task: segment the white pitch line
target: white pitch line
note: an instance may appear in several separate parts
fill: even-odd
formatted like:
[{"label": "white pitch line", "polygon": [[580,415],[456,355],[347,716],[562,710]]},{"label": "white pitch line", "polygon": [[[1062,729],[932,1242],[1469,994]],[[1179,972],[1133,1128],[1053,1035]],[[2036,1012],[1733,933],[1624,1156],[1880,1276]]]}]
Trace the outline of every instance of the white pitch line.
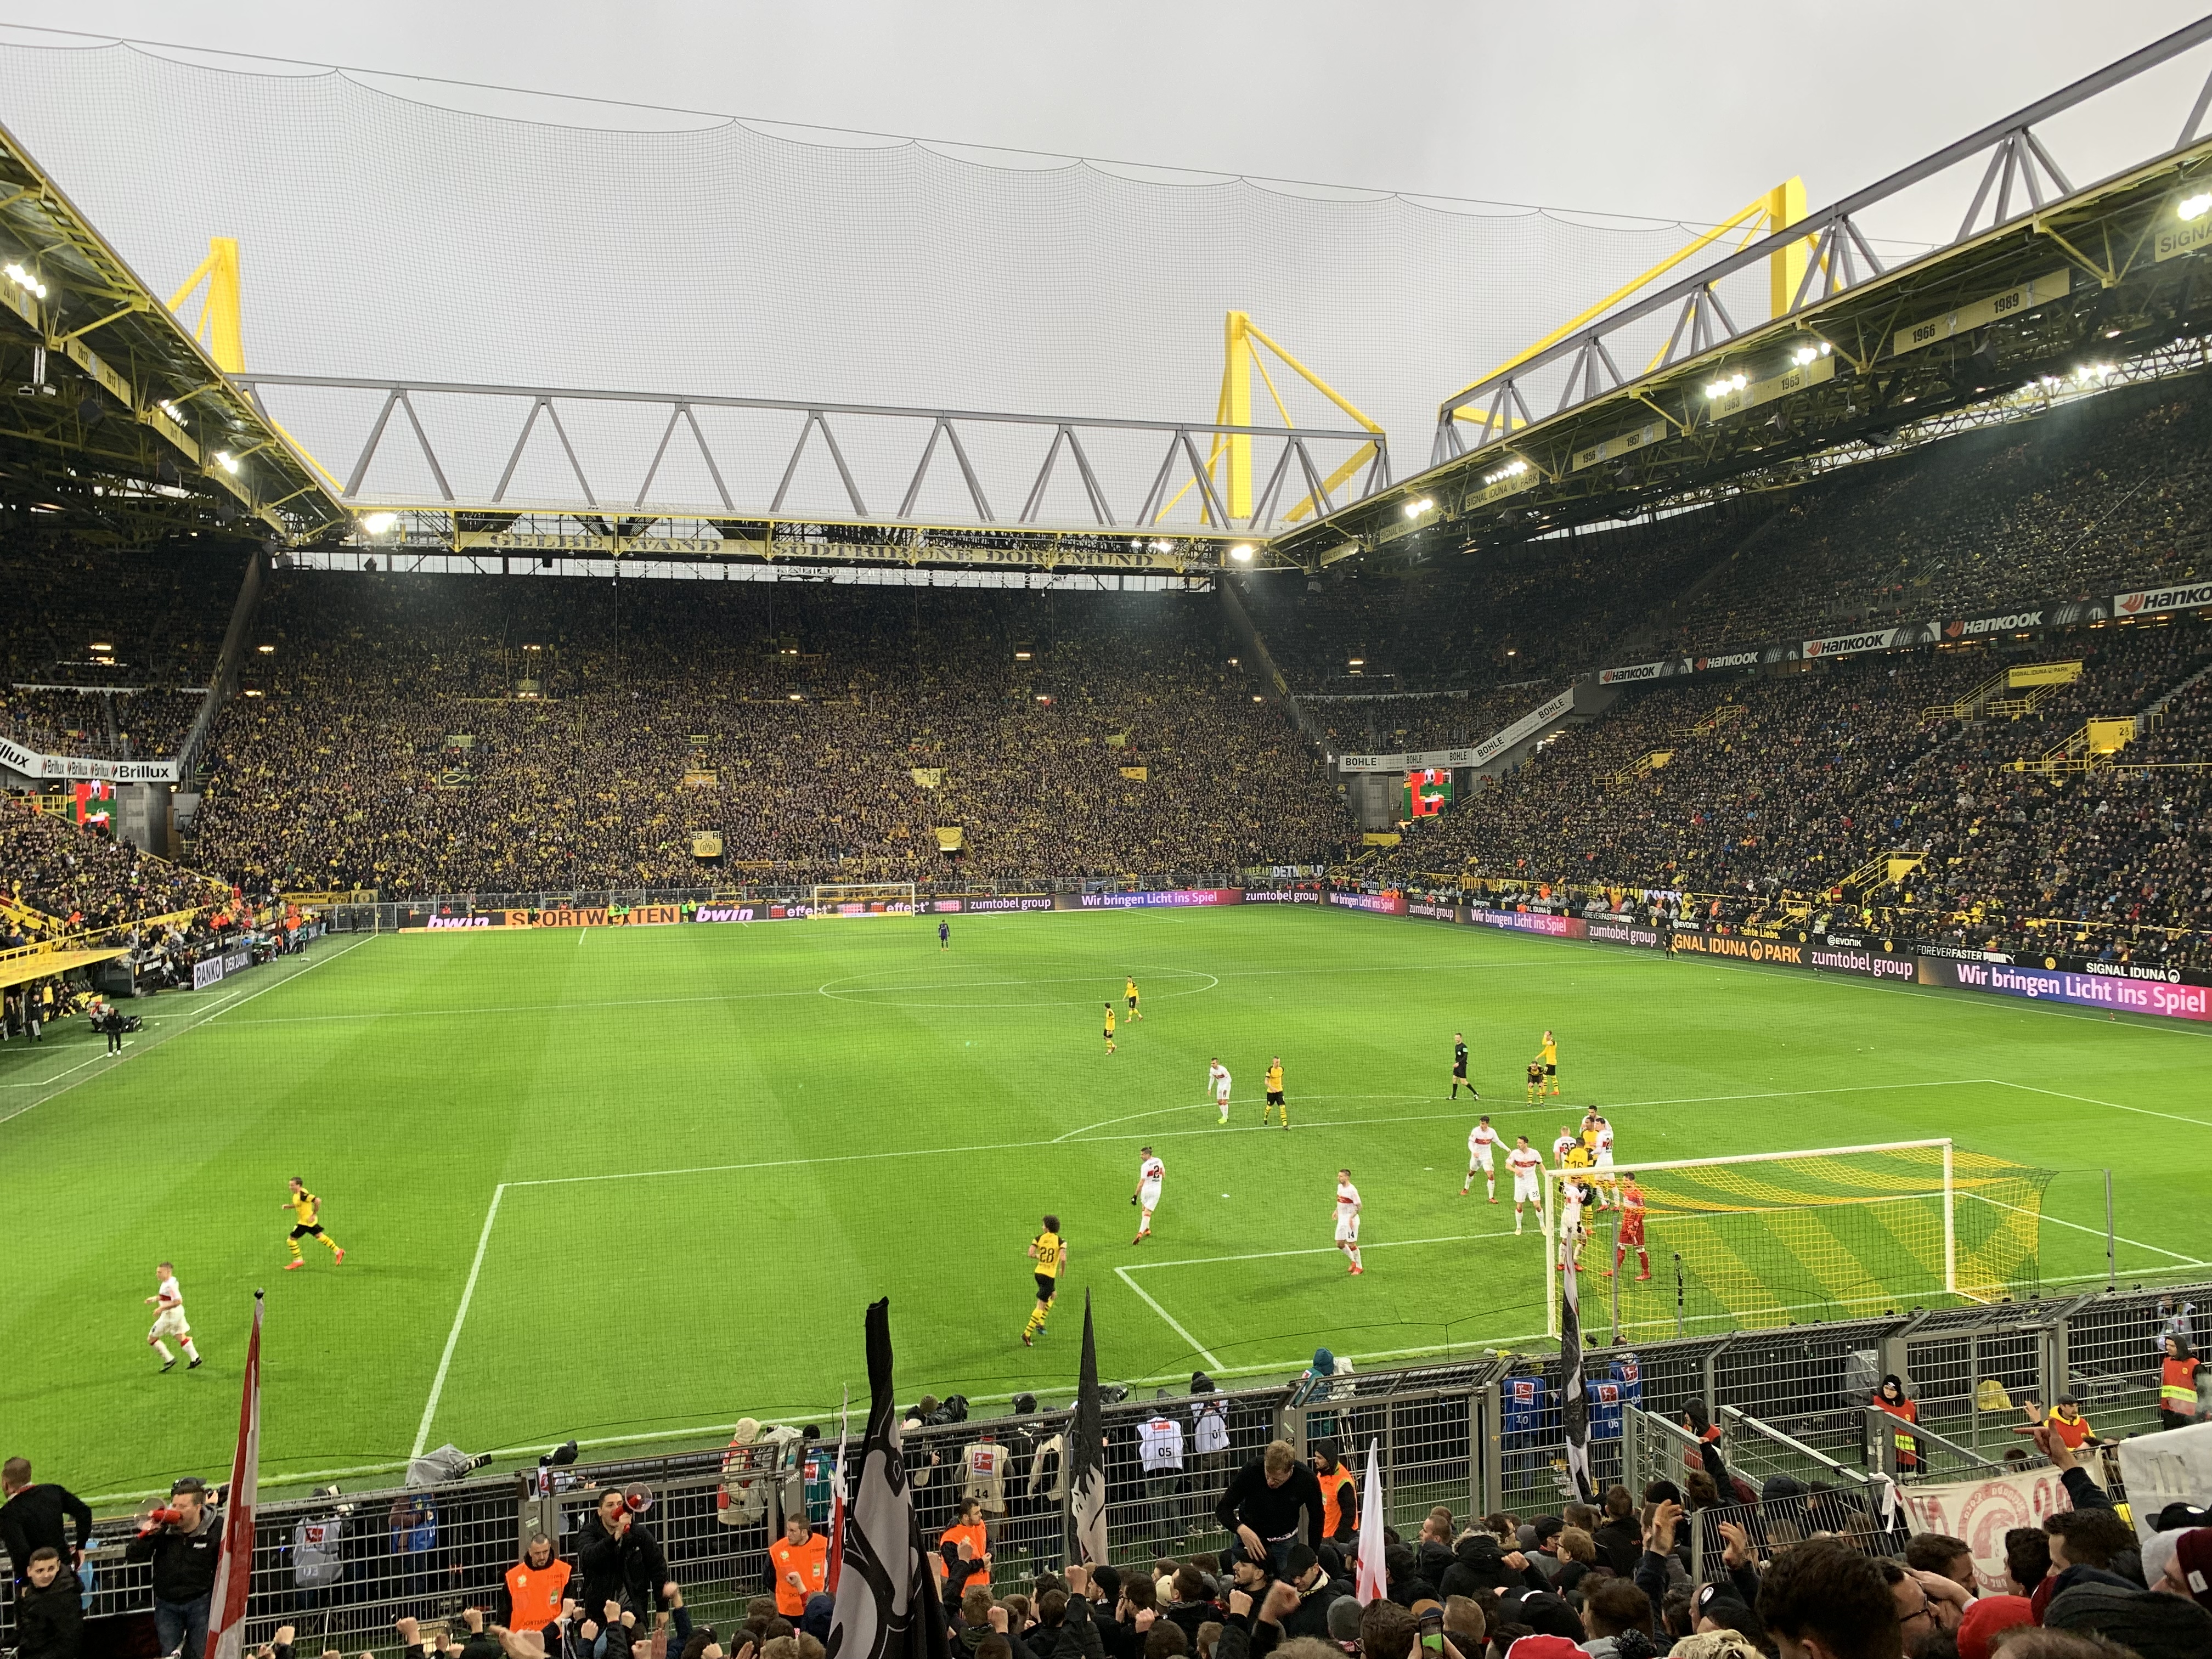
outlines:
[{"label": "white pitch line", "polygon": [[1131,1291],[1165,1322],[1210,1367],[1219,1369],[1222,1363],[1133,1279],[1125,1267],[1115,1267],[1115,1273]]},{"label": "white pitch line", "polygon": [[[344,949],[311,961],[298,971],[273,980],[243,996],[235,1003],[216,1007],[158,1041],[148,1043],[133,1051],[128,1050],[120,1055],[113,1056],[118,1066],[152,1052],[174,1038],[188,1035],[230,1011],[232,1007],[241,1006],[264,993],[291,983],[328,962],[347,954],[374,935],[363,937]],[[70,1083],[10,1112],[0,1115],[1,1126],[71,1091],[88,1079],[80,1078],[76,1082]],[[110,1068],[103,1071],[102,1076],[109,1074]],[[83,1069],[80,1066],[70,1068],[73,1071]]]},{"label": "white pitch line", "polygon": [[[1210,1265],[1334,1254],[1337,1249],[1334,1245],[1224,1255],[1206,1258],[1181,1258],[1135,1262],[1115,1270],[1119,1273],[1195,1265]],[[1436,1237],[1362,1243],[1361,1251],[1467,1242],[1478,1239],[1520,1236],[1511,1230],[1500,1230],[1468,1235],[1440,1236]],[[1532,1236],[1541,1238],[1540,1231]]]},{"label": "white pitch line", "polygon": [[486,1215],[472,1262],[439,1364],[410,1455],[410,1459],[422,1455],[457,1345],[471,1302],[492,1231],[507,1186],[503,1183],[496,1187]]},{"label": "white pitch line", "polygon": [[[1991,1198],[1984,1194],[1970,1192],[1963,1194],[1994,1206],[2031,1216],[2041,1222],[2062,1226],[2103,1238],[2108,1236],[2104,1229],[2072,1222]],[[2171,1257],[2186,1267],[2199,1267],[2212,1265],[2179,1253],[2113,1233],[2109,1236],[2114,1242]]]},{"label": "white pitch line", "polygon": [[[1064,1136],[1042,1140],[908,1149],[509,1181],[508,1187],[534,1187],[663,1178],[695,1174],[744,1172],[934,1156],[964,1156],[1012,1151],[1041,1150],[1066,1144],[1109,1145],[1148,1139],[1218,1138],[1224,1135],[1282,1132],[1252,1124],[1221,1125],[1218,1121],[1201,1127],[1095,1137],[1089,1142],[1068,1142]],[[1610,1103],[1613,1109],[1632,1107],[1795,1098],[1837,1094],[1971,1085],[1992,1079],[1954,1079],[1706,1097],[1693,1097]],[[1357,1129],[1387,1125],[1436,1121],[1465,1121],[1466,1111],[1444,1112],[1344,1119],[1314,1124],[1311,1128]],[[1499,1109],[1492,1116],[1530,1115],[1571,1109],[1557,1102],[1542,1106]]]},{"label": "white pitch line", "polygon": [[2193,1118],[2039,1087],[1995,1079],[1989,1080],[2008,1087],[2121,1111],[2157,1117],[2200,1127],[2212,1127],[2212,1120]]}]

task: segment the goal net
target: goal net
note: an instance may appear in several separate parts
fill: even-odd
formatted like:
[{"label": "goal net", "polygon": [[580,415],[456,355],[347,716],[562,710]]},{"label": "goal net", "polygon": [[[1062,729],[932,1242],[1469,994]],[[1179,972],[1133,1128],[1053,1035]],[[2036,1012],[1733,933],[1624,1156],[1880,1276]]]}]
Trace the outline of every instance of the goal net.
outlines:
[{"label": "goal net", "polygon": [[[1617,1286],[1620,1334],[1646,1340],[1678,1334],[1877,1316],[1890,1310],[2033,1296],[2038,1287],[2042,1197],[2051,1173],[1957,1148],[1947,1139],[1668,1162],[1625,1164],[1615,1169],[1547,1169],[1543,1186],[1548,1331],[1559,1334],[1561,1261],[1577,1249],[1586,1328],[1609,1328]],[[1620,1203],[1632,1181],[1643,1199],[1644,1256],[1634,1243],[1634,1211]],[[1578,1242],[1566,1239],[1571,1181],[1584,1196]],[[1619,1278],[1601,1277],[1614,1268],[1617,1243],[1623,1249]]]},{"label": "goal net", "polygon": [[913,914],[917,902],[915,883],[818,884],[811,889],[810,917],[825,919],[860,916]]}]

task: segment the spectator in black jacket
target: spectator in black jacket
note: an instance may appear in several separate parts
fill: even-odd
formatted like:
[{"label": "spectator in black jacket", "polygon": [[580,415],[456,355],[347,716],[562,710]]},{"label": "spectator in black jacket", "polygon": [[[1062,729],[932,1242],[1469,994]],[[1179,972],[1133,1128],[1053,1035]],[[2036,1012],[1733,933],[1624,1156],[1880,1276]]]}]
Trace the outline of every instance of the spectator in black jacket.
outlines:
[{"label": "spectator in black jacket", "polygon": [[[26,1458],[11,1457],[0,1468],[0,1537],[8,1550],[13,1575],[18,1581],[27,1577],[29,1561],[38,1548],[52,1547],[66,1558],[72,1568],[81,1568],[94,1521],[90,1506],[59,1485],[32,1483],[32,1466]],[[75,1540],[69,1539],[64,1520],[75,1522]]]},{"label": "spectator in black jacket", "polygon": [[1431,1583],[1440,1586],[1443,1575],[1456,1560],[1452,1547],[1453,1529],[1451,1512],[1439,1505],[1425,1519],[1414,1547],[1419,1577]]},{"label": "spectator in black jacket", "polygon": [[1235,1536],[1234,1550],[1255,1561],[1267,1559],[1278,1577],[1285,1572],[1290,1545],[1298,1540],[1302,1524],[1310,1541],[1319,1543],[1324,1533],[1322,1488],[1310,1468],[1301,1464],[1290,1442],[1271,1441],[1261,1457],[1250,1461],[1233,1479],[1215,1507],[1218,1522]]},{"label": "spectator in black jacket", "polygon": [[1279,1582],[1296,1593],[1296,1601],[1275,1620],[1284,1640],[1302,1637],[1328,1640],[1328,1610],[1333,1602],[1352,1595],[1352,1584],[1343,1577],[1334,1577],[1310,1547],[1297,1543],[1288,1551],[1285,1575]]},{"label": "spectator in black jacket", "polygon": [[1174,1600],[1161,1612],[1164,1618],[1182,1628],[1191,1650],[1195,1651],[1198,1630],[1205,1623],[1218,1620],[1222,1611],[1208,1592],[1204,1574],[1195,1565],[1185,1565],[1177,1569],[1173,1582]]},{"label": "spectator in black jacket", "polygon": [[1037,1600],[1038,1624],[1024,1635],[1035,1659],[1103,1659],[1103,1644],[1087,1599],[1089,1578],[1085,1567],[1071,1565],[1066,1574],[1068,1588],[1047,1589]]},{"label": "spectator in black jacket", "polygon": [[24,1585],[19,1590],[15,1609],[19,1659],[79,1659],[82,1628],[82,1584],[54,1547],[42,1546],[31,1553]]},{"label": "spectator in black jacket", "polygon": [[1484,1591],[1547,1588],[1547,1580],[1519,1551],[1504,1552],[1497,1538],[1486,1532],[1475,1532],[1462,1536],[1455,1548],[1455,1560],[1437,1588],[1443,1600],[1456,1595],[1475,1599]]},{"label": "spectator in black jacket", "polygon": [[678,1587],[669,1574],[665,1554],[650,1528],[639,1521],[620,1490],[602,1492],[596,1511],[578,1529],[577,1559],[585,1586],[581,1599],[586,1609],[596,1609],[607,1601],[617,1601],[640,1613],[647,1615],[678,1594]]},{"label": "spectator in black jacket", "polygon": [[1637,1518],[1635,1498],[1626,1486],[1616,1485],[1609,1488],[1604,1495],[1604,1518],[1591,1535],[1600,1559],[1624,1579],[1632,1575],[1642,1552],[1642,1530]]},{"label": "spectator in black jacket", "polygon": [[126,1545],[125,1560],[152,1563],[151,1584],[158,1635],[164,1654],[181,1654],[181,1659],[204,1659],[210,1600],[220,1555],[221,1524],[219,1514],[207,1504],[205,1483],[192,1476],[174,1481],[167,1507],[154,1511],[155,1524]]}]

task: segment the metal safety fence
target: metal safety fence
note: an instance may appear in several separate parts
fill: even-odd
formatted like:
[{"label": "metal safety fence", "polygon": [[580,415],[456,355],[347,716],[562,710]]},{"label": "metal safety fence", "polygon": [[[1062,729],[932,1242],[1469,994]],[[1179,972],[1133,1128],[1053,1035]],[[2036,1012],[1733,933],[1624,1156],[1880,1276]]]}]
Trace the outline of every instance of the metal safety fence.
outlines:
[{"label": "metal safety fence", "polygon": [[[2024,1435],[2025,1404],[2072,1392],[2106,1440],[2155,1428],[2158,1335],[2191,1304],[2212,1307],[2209,1284],[1929,1311],[1850,1323],[1797,1325],[1586,1352],[1595,1481],[1642,1494],[1651,1480],[1668,1479],[1686,1491],[1698,1448],[1683,1419],[1694,1408],[1713,1425],[1732,1488],[1688,1522],[1691,1576],[1722,1577],[1724,1520],[1764,1547],[1796,1529],[1836,1530],[1880,1553],[1898,1547],[1875,1494],[1886,1474],[1909,1486],[2039,1462]],[[471,1606],[496,1617],[504,1577],[536,1530],[570,1553],[599,1490],[643,1481],[655,1498],[643,1522],[660,1541],[693,1620],[726,1630],[770,1584],[768,1550],[793,1509],[827,1520],[831,1443],[788,1430],[730,1463],[719,1449],[483,1476],[404,1489],[321,1492],[264,1503],[258,1514],[248,1641],[294,1621],[305,1640],[352,1651],[389,1644],[393,1620],[450,1620]],[[1279,1437],[1305,1454],[1333,1448],[1363,1484],[1372,1449],[1387,1523],[1410,1538],[1436,1507],[1449,1511],[1453,1529],[1498,1511],[1524,1520],[1561,1512],[1571,1498],[1559,1419],[1559,1356],[1485,1351],[1445,1362],[1207,1393],[1136,1396],[1111,1387],[1103,1413],[1110,1558],[1121,1565],[1221,1550],[1229,1540],[1214,1510],[1231,1476]],[[924,1540],[934,1546],[970,1494],[986,1502],[994,1583],[1012,1591],[1066,1563],[1066,1453],[1072,1401],[1050,1410],[912,1424],[904,1438],[913,1497]],[[143,1619],[151,1607],[148,1568],[123,1560],[135,1518],[103,1519],[92,1553],[94,1619]],[[1887,1421],[1869,1410],[1875,1387],[1895,1372],[1918,1406],[1917,1460],[1900,1468]]]}]

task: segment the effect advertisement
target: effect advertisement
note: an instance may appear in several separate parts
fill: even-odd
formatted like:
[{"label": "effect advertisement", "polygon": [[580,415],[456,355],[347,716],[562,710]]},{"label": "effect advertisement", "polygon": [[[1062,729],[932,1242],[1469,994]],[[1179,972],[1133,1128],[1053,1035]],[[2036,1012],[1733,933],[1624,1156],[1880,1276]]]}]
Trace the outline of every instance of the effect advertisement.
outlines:
[{"label": "effect advertisement", "polygon": [[1407,901],[1403,892],[1385,892],[1378,894],[1351,893],[1331,891],[1325,896],[1327,905],[1372,914],[1401,916],[1407,915]]},{"label": "effect advertisement", "polygon": [[2212,1021],[2212,988],[2032,967],[1923,957],[1918,960],[1918,984],[1992,993],[2031,1000],[2201,1021]]},{"label": "effect advertisement", "polygon": [[[1166,908],[1174,908],[1232,905],[1243,902],[1244,893],[1241,889],[1171,890],[1115,893],[1087,893],[1061,896],[1064,908],[1103,909]],[[1070,898],[1078,902],[1064,902]]]},{"label": "effect advertisement", "polygon": [[1589,925],[1579,917],[1541,912],[1528,912],[1470,907],[1468,920],[1478,925],[1577,941],[1589,937]]}]

